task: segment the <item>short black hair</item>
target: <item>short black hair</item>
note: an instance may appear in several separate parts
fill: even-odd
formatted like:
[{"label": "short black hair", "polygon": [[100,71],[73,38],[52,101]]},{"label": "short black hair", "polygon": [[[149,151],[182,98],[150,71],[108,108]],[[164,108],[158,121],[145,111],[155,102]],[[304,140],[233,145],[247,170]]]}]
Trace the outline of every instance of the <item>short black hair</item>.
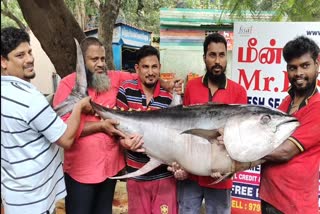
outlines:
[{"label": "short black hair", "polygon": [[145,45],[143,46],[137,51],[136,56],[136,63],[139,63],[142,58],[149,56],[156,56],[158,59],[160,63],[160,55],[158,50],[154,47],[150,45]]},{"label": "short black hair", "polygon": [[208,45],[213,42],[214,43],[222,43],[226,46],[225,47],[227,51],[227,42],[225,38],[225,37],[218,33],[210,33],[212,34],[207,35],[204,41],[203,45],[204,55],[206,55],[208,49]]},{"label": "short black hair", "polygon": [[85,58],[86,52],[89,46],[94,45],[100,46],[104,47],[102,43],[98,38],[94,37],[87,37],[81,41],[80,45],[82,52]]},{"label": "short black hair", "polygon": [[8,59],[8,54],[15,49],[22,43],[27,42],[30,44],[30,37],[28,33],[23,29],[21,29],[14,27],[7,27],[2,29],[1,30],[1,56],[7,59]]},{"label": "short black hair", "polygon": [[286,44],[283,49],[283,56],[285,60],[287,63],[296,58],[300,57],[305,54],[308,53],[310,53],[313,60],[316,61],[319,55],[319,47],[316,43],[316,42],[309,38],[305,36],[299,36],[292,40],[287,43]]}]

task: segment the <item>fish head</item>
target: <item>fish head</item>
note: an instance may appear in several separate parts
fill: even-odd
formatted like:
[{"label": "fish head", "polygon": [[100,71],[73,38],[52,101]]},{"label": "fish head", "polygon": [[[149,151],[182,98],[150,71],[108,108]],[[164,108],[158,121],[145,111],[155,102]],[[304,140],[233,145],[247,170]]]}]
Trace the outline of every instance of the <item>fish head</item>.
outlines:
[{"label": "fish head", "polygon": [[230,117],[227,121],[224,128],[224,142],[229,155],[235,160],[242,162],[250,162],[255,161],[269,154],[290,136],[299,125],[298,120],[294,117],[278,110],[267,109],[255,112],[249,111],[245,113],[237,114]]}]

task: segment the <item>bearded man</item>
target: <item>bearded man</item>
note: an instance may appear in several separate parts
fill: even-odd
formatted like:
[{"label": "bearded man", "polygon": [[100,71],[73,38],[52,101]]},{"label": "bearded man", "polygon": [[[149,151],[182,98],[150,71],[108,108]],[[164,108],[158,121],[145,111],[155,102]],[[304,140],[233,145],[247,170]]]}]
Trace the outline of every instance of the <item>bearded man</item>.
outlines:
[{"label": "bearded man", "polygon": [[[184,105],[204,104],[210,102],[228,104],[247,104],[247,95],[245,89],[239,84],[227,78],[225,73],[227,65],[227,42],[225,38],[218,33],[214,33],[207,36],[203,44],[204,51],[203,58],[206,68],[206,75],[190,80],[187,84],[183,101]],[[229,214],[231,211],[231,196],[232,180],[228,179],[214,185],[211,184],[216,180],[212,177],[198,176],[189,174],[188,179],[178,182],[178,191],[179,213],[182,214],[199,214],[203,198],[205,201],[206,213],[215,214]],[[175,171],[175,177],[180,180],[186,177],[186,176],[179,177]]]},{"label": "bearded man", "polygon": [[320,146],[320,95],[317,86],[319,71],[319,58],[320,50],[318,44],[310,38],[303,36],[299,36],[288,42],[283,49],[283,57],[287,64],[287,76],[291,86],[286,97],[283,100],[278,109],[292,115],[298,119],[300,126],[278,147],[270,154],[263,158],[268,161],[261,166],[261,179],[259,191],[259,196],[261,199],[261,208],[262,214],[270,214],[293,213],[297,214],[312,213],[318,213],[319,162]]},{"label": "bearded man", "polygon": [[[135,150],[141,148],[142,143],[140,135],[133,135],[127,136],[115,128],[118,122],[110,119],[103,120],[91,115],[83,116],[74,145],[64,152],[64,169],[67,194],[66,201],[66,214],[112,214],[112,203],[115,189],[116,181],[108,178],[118,174],[125,166],[123,151],[118,142],[116,136],[124,137],[125,140],[120,141],[121,145],[127,149]],[[97,38],[91,37],[87,37],[81,42],[80,46],[84,56],[88,86],[88,93],[92,101],[104,106],[111,108],[115,107],[118,90],[123,81],[126,80],[137,78],[137,74],[132,74],[127,72],[111,71],[106,69],[105,57],[106,55],[104,46]],[[76,80],[76,73],[74,72],[61,80],[54,97],[53,103],[54,107],[61,103],[67,98],[75,84]],[[161,81],[161,85],[168,90],[172,90],[174,85],[176,91],[181,93],[183,80],[179,80],[177,85],[173,81],[169,82]],[[68,114],[62,117],[63,120],[67,120]]]}]

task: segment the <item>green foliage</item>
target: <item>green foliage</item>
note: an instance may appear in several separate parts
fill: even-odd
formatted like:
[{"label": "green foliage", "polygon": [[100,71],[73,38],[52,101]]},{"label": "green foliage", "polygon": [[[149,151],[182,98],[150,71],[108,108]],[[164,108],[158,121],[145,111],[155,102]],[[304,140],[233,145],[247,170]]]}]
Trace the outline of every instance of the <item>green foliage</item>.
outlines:
[{"label": "green foliage", "polygon": [[86,13],[87,15],[91,15],[93,16],[98,15],[98,10],[97,6],[94,2],[94,0],[64,0],[66,5],[73,14],[77,13],[76,12],[76,5],[79,4],[80,1],[85,3],[85,7]]},{"label": "green foliage", "polygon": [[320,12],[320,7],[319,0],[257,0],[226,0],[224,5],[226,6],[225,9],[231,9],[232,13],[237,15],[241,15],[244,10],[250,11],[253,14],[257,14],[262,11],[274,11],[275,13],[272,21],[319,21],[320,19],[319,10]]},{"label": "green foliage", "polygon": [[[274,21],[286,20],[291,21],[320,21],[320,7],[319,0],[122,0],[120,13],[118,19],[126,23],[152,32],[157,35],[159,32],[159,19],[160,15],[159,10],[161,8],[174,8],[178,7],[187,8],[217,9],[228,10],[232,11],[232,15],[243,16],[243,11],[249,11],[253,14],[258,14],[262,11],[275,11],[275,14],[273,18]],[[8,11],[12,14],[25,25],[27,25],[24,19],[18,4],[16,0],[1,0],[1,27],[9,26],[13,25],[19,27],[16,21],[3,14]],[[64,0],[67,6],[73,14],[76,14],[76,5],[79,4],[79,1],[83,1],[85,6],[86,15],[98,17],[99,9],[93,0]]]},{"label": "green foliage", "polygon": [[11,18],[9,18],[14,16],[18,20],[25,26],[27,26],[27,24],[23,17],[21,10],[16,0],[1,0],[1,28],[7,27],[10,26],[21,27],[15,20]]},{"label": "green foliage", "polygon": [[1,12],[1,28],[9,27],[10,26],[19,27],[17,23],[11,19],[6,16],[4,16]]},{"label": "green foliage", "polygon": [[159,9],[162,7],[174,7],[174,0],[127,0],[122,2],[121,8],[123,16],[122,18],[127,24],[135,26],[142,29],[150,31],[156,34],[159,34],[160,22],[160,14]]},{"label": "green foliage", "polygon": [[259,16],[262,11],[275,11],[273,21],[315,21],[320,19],[320,5],[317,0],[166,0],[127,0],[122,3],[121,7],[123,16],[122,18],[127,23],[146,30],[151,31],[155,34],[159,34],[159,8],[190,8],[213,9],[220,9],[224,11],[229,10],[232,15],[239,17],[245,17],[245,13],[242,11],[248,11],[253,15]]},{"label": "green foliage", "polygon": [[320,19],[320,5],[318,0],[290,0],[291,4],[287,7],[285,11],[286,11],[291,21],[319,21]]}]

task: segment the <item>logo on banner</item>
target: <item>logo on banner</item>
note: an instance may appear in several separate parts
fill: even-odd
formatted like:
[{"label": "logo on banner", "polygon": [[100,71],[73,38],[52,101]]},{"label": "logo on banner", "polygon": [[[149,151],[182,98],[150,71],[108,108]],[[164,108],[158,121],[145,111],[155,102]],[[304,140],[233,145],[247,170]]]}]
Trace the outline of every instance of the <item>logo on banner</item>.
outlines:
[{"label": "logo on banner", "polygon": [[250,35],[252,32],[253,26],[240,26],[238,33],[240,35]]}]

